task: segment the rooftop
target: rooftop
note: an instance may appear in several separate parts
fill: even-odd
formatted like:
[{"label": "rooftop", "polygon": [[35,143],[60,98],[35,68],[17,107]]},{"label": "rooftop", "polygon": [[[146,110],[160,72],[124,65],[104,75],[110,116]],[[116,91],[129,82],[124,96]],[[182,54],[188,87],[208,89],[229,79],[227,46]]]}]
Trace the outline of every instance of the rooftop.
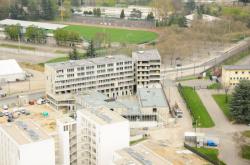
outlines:
[{"label": "rooftop", "polygon": [[13,138],[15,142],[16,142],[20,145],[26,144],[43,140],[49,139],[51,137],[47,134],[46,134],[44,130],[42,130],[39,126],[35,125],[32,121],[26,120],[22,121],[17,121],[12,123],[8,123],[2,124],[0,126],[9,136]]},{"label": "rooftop", "polygon": [[0,21],[0,25],[13,25],[20,24],[20,26],[27,28],[27,27],[32,26],[37,26],[39,28],[50,30],[54,30],[66,27],[67,26],[69,25],[54,24],[50,23],[39,22],[27,21],[19,20],[9,19],[5,19]]},{"label": "rooftop", "polygon": [[161,58],[161,57],[157,49],[150,49],[152,50],[148,50],[142,51],[132,52],[132,56],[134,60],[143,60],[147,61],[150,60],[160,60]]},{"label": "rooftop", "polygon": [[167,101],[164,92],[162,88],[138,88],[138,92],[137,92],[139,99],[139,100],[141,107],[167,107]]},{"label": "rooftop", "polygon": [[115,56],[111,56],[99,57],[86,59],[71,61],[64,62],[52,63],[44,64],[51,67],[52,67],[56,69],[62,69],[70,67],[74,67],[86,65],[84,66],[92,66],[104,64],[119,62],[125,61],[129,61],[133,60],[129,57],[124,55],[113,55]]},{"label": "rooftop", "polygon": [[126,119],[122,117],[118,114],[104,107],[100,107],[98,108],[90,108],[79,110],[78,109],[78,113],[80,113],[89,119],[90,119],[100,124],[101,125],[112,124],[122,122],[128,121]]},{"label": "rooftop", "polygon": [[16,61],[17,60],[11,59],[7,60],[0,60],[0,76],[8,75],[13,74],[17,74],[24,73],[24,72]]},{"label": "rooftop", "polygon": [[227,65],[223,66],[224,69],[229,70],[250,70],[250,64],[248,65]]}]

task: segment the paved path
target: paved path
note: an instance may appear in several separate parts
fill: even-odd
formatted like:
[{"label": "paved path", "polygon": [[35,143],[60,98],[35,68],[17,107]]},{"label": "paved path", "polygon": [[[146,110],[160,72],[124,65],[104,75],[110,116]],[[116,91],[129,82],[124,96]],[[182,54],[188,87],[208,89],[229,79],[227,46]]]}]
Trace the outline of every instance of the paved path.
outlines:
[{"label": "paved path", "polygon": [[234,125],[229,122],[213,98],[210,91],[206,89],[200,89],[202,90],[197,90],[197,92],[206,108],[211,116],[215,123],[215,127],[207,129],[203,129],[201,130],[209,135],[210,135],[218,137],[220,140],[220,153],[219,157],[229,165],[249,165],[250,161],[245,160],[240,157],[239,152],[240,151],[239,146],[233,137],[234,136],[236,132],[247,130],[250,130],[249,126],[243,125]]}]

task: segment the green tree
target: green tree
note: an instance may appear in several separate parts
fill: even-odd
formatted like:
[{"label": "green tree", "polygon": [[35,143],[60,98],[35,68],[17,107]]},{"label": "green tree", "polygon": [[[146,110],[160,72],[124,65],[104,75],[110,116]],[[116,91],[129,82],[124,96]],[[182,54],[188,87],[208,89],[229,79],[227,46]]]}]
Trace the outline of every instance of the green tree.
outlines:
[{"label": "green tree", "polygon": [[5,29],[5,33],[8,39],[9,38],[11,40],[19,41],[17,40],[19,40],[21,36],[20,37],[21,33],[21,29],[20,25],[9,25],[11,26],[6,26]]},{"label": "green tree", "polygon": [[46,33],[44,29],[40,29],[40,28],[33,26],[29,26],[31,27],[26,28],[25,37],[26,38],[28,42],[43,44],[46,43]]},{"label": "green tree", "polygon": [[94,8],[93,11],[94,16],[100,17],[101,15],[101,9],[99,8]]},{"label": "green tree", "polygon": [[15,3],[12,5],[11,5],[9,10],[10,12],[10,17],[13,19],[17,19],[22,20],[27,18],[27,13],[24,11],[23,6],[19,5],[21,4]]},{"label": "green tree", "polygon": [[87,51],[86,56],[90,58],[92,58],[96,57],[96,53],[93,40],[91,40],[87,49]]},{"label": "green tree", "polygon": [[35,20],[39,19],[40,15],[39,6],[37,4],[36,0],[30,0],[28,4],[28,8],[29,14],[28,12],[29,18],[29,19],[34,20]]},{"label": "green tree", "polygon": [[64,0],[63,5],[63,10],[62,8],[63,12],[62,13],[64,18],[70,18],[72,13],[71,8],[71,0]]},{"label": "green tree", "polygon": [[193,0],[188,0],[185,5],[185,7],[184,7],[187,13],[189,14],[193,12],[195,10],[196,6],[195,1]]},{"label": "green tree", "polygon": [[242,80],[235,88],[234,92],[233,92],[231,101],[230,106],[230,112],[234,119],[239,123],[250,123],[250,81],[248,80]]},{"label": "green tree", "polygon": [[125,13],[123,8],[120,15],[121,20],[122,19],[126,18],[125,17]]},{"label": "green tree", "polygon": [[79,7],[81,4],[81,0],[72,0],[71,2],[72,6],[77,7]]},{"label": "green tree", "polygon": [[148,14],[146,19],[150,21],[155,19],[154,18],[153,12],[151,12]]},{"label": "green tree", "polygon": [[79,32],[65,30],[63,29],[58,29],[53,32],[55,40],[56,40],[57,44],[57,45],[66,46],[73,46],[77,43],[81,42],[82,40]]},{"label": "green tree", "polygon": [[73,49],[69,54],[69,59],[72,60],[79,60],[80,58],[80,56],[75,46],[74,45]]},{"label": "green tree", "polygon": [[51,20],[55,18],[56,14],[56,4],[54,0],[42,0],[41,2],[42,14],[42,18],[43,18],[47,20]]}]

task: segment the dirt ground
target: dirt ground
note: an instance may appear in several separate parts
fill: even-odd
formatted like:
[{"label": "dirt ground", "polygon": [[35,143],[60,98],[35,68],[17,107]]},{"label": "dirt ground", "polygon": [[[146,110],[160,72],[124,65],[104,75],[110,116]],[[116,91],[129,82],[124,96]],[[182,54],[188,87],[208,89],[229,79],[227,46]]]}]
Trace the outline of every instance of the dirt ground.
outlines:
[{"label": "dirt ground", "polygon": [[32,73],[33,75],[34,76],[29,79],[24,81],[17,82],[5,83],[1,85],[4,91],[8,94],[13,94],[26,92],[42,90],[45,90],[45,80],[44,73],[42,72],[37,71],[29,69],[25,69],[23,70],[29,73]]}]

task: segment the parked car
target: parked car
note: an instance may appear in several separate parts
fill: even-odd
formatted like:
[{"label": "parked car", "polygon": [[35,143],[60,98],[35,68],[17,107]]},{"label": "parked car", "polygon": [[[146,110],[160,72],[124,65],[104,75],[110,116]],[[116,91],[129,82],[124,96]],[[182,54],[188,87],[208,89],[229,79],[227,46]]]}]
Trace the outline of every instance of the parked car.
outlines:
[{"label": "parked car", "polygon": [[45,102],[47,101],[43,98],[39,98],[37,101],[38,106],[39,105],[47,103]]},{"label": "parked car", "polygon": [[207,142],[207,146],[213,147],[217,147],[218,145],[219,144],[215,144],[217,143],[212,140],[208,140]]}]

